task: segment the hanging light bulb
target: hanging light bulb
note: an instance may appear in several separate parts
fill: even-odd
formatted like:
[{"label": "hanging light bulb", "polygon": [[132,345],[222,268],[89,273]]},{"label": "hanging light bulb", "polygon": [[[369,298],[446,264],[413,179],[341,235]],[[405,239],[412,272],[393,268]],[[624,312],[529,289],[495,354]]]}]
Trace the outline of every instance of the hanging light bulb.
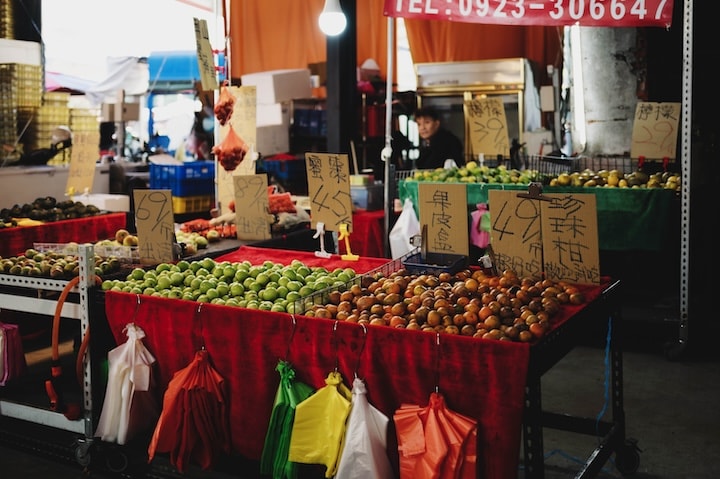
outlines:
[{"label": "hanging light bulb", "polygon": [[346,16],[343,13],[338,0],[326,0],[323,10],[319,17],[319,26],[325,35],[332,36],[338,35],[344,31],[347,24]]}]

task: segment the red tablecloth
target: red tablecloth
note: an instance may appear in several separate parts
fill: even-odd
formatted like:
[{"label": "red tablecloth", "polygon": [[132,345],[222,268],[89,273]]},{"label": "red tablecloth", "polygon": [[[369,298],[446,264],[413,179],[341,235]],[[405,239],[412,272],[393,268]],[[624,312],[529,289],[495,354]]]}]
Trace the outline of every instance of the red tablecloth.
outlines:
[{"label": "red tablecloth", "polygon": [[13,256],[23,252],[32,247],[34,243],[64,243],[75,242],[79,243],[94,242],[103,239],[113,238],[117,230],[126,227],[127,220],[126,213],[121,212],[47,223],[40,225],[0,229],[0,256],[6,257]]},{"label": "red tablecloth", "polygon": [[[275,368],[279,359],[286,359],[295,367],[299,380],[318,388],[323,387],[327,374],[336,367],[350,385],[355,373],[366,381],[369,401],[389,417],[404,403],[426,405],[430,395],[437,387],[451,409],[478,420],[479,477],[494,479],[516,478],[520,451],[522,418],[530,345],[525,343],[485,340],[456,335],[442,335],[378,326],[363,327],[355,323],[335,322],[317,318],[206,304],[154,297],[136,295],[107,291],[105,297],[107,320],[118,345],[127,339],[121,330],[132,321],[146,332],[145,344],[156,357],[160,399],[173,374],[191,361],[197,349],[204,344],[219,372],[230,385],[231,431],[234,452],[252,459],[260,458],[279,378]],[[397,445],[392,426],[387,450],[397,466]],[[560,321],[570,320],[584,305],[566,308]],[[594,300],[603,289],[599,287],[586,291],[588,301]],[[265,250],[264,259],[277,260],[276,250]],[[327,267],[343,266],[332,258],[324,262]]]}]

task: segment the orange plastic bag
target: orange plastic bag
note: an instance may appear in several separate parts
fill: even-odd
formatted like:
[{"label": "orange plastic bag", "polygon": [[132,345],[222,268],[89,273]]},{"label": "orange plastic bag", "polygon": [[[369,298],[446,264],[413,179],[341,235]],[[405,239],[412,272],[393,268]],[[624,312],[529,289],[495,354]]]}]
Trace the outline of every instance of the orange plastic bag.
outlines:
[{"label": "orange plastic bag", "polygon": [[424,407],[404,404],[395,412],[394,419],[397,435],[400,464],[400,479],[463,479],[476,477],[477,465],[476,451],[477,443],[477,423],[472,419],[450,410],[446,406],[444,399],[439,393],[432,393],[428,405]]}]

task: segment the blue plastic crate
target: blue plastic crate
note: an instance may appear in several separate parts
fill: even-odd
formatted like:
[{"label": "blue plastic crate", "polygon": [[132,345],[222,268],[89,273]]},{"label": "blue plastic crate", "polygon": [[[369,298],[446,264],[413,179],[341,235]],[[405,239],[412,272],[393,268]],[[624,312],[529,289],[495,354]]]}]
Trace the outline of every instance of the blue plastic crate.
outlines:
[{"label": "blue plastic crate", "polygon": [[298,158],[294,159],[264,159],[262,165],[265,171],[273,175],[278,180],[282,182],[295,181],[307,181],[307,175],[305,162],[303,158]]},{"label": "blue plastic crate", "polygon": [[214,180],[215,174],[213,162],[199,161],[174,165],[158,164],[150,163],[150,189],[170,189],[172,192],[172,196],[181,197],[206,195],[210,195],[214,194]]}]

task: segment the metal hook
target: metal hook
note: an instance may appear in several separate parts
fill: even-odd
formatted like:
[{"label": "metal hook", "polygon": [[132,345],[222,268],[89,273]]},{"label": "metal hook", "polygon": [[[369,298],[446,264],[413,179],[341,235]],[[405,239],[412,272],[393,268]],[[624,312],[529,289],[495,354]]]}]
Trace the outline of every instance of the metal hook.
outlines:
[{"label": "metal hook", "polygon": [[358,379],[358,371],[360,367],[361,362],[367,339],[367,328],[364,323],[360,323],[360,327],[362,328],[363,332],[363,339],[360,350],[358,354],[357,361],[354,373],[354,378]]},{"label": "metal hook", "polygon": [[136,294],[136,299],[137,301],[135,310],[133,314],[132,321],[130,321],[134,323],[136,319],[139,309],[141,302],[141,298],[140,294]]},{"label": "metal hook", "polygon": [[334,344],[335,356],[335,363],[334,372],[338,372],[339,365],[338,348],[338,342],[336,333],[339,320],[335,320],[333,326],[333,336],[332,340]]},{"label": "metal hook", "polygon": [[200,348],[203,352],[206,348],[205,346],[204,335],[204,331],[202,318],[200,315],[201,310],[202,306],[205,303],[198,303],[198,306],[196,311],[196,315],[198,318],[199,327],[200,331],[200,341],[201,343]]},{"label": "metal hook", "polygon": [[284,359],[286,362],[288,359],[290,354],[290,350],[291,344],[293,340],[296,329],[297,323],[297,321],[294,315],[295,314],[291,314],[292,325],[291,326],[291,331],[290,336],[287,343],[287,347]]}]

